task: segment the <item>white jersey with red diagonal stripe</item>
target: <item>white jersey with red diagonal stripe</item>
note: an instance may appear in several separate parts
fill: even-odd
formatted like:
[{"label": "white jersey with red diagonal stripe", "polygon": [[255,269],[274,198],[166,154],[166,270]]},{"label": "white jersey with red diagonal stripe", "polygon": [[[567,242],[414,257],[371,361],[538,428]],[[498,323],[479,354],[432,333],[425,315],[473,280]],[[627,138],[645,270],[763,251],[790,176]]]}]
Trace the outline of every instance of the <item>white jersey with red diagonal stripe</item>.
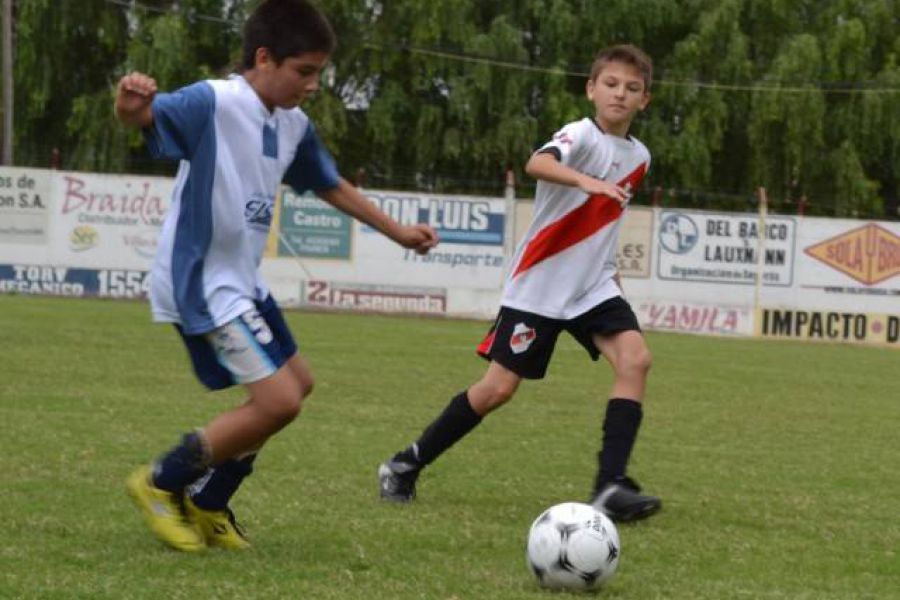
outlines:
[{"label": "white jersey with red diagonal stripe", "polygon": [[[516,251],[501,300],[502,305],[552,318],[571,319],[622,293],[613,278],[617,270],[616,261],[617,240],[624,208],[616,201],[605,195],[588,195],[577,188],[540,180],[537,185],[533,221]],[[561,163],[581,172],[626,188],[633,193],[638,188],[650,162],[650,154],[646,147],[634,137],[623,138],[604,133],[592,118],[566,124],[537,152],[550,151],[559,154]]]}]

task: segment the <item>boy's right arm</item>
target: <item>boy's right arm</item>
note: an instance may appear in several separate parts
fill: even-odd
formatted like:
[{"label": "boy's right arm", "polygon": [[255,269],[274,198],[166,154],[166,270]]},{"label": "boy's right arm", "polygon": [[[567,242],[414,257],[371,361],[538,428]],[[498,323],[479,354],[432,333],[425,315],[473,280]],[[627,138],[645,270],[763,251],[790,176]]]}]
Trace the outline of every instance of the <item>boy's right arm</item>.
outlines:
[{"label": "boy's right arm", "polygon": [[426,254],[439,243],[438,235],[433,228],[425,224],[402,225],[377,208],[351,184],[340,177],[337,186],[329,189],[316,191],[320,196],[338,209],[372,227],[404,247],[412,249],[421,254]]},{"label": "boy's right arm", "polygon": [[122,77],[117,86],[115,105],[115,112],[119,121],[126,125],[146,128],[153,124],[152,102],[157,90],[156,80],[146,75],[138,72],[133,72]]},{"label": "boy's right arm", "polygon": [[625,204],[629,198],[628,191],[614,184],[585,174],[563,164],[552,153],[539,151],[532,155],[525,167],[526,173],[534,178],[562,185],[577,187],[588,195],[599,194],[609,196],[621,204]]}]

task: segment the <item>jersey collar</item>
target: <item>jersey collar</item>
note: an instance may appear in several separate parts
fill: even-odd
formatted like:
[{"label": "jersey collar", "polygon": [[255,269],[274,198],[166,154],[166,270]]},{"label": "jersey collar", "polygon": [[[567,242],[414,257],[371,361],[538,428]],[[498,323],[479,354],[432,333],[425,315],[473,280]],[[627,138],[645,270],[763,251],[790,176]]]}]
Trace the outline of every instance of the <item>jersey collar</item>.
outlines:
[{"label": "jersey collar", "polygon": [[[608,134],[594,117],[588,117],[590,120],[601,133],[605,135],[612,135]],[[626,134],[624,138],[621,138],[633,143],[633,139],[631,135],[629,130]],[[617,137],[616,135],[611,137]]]}]

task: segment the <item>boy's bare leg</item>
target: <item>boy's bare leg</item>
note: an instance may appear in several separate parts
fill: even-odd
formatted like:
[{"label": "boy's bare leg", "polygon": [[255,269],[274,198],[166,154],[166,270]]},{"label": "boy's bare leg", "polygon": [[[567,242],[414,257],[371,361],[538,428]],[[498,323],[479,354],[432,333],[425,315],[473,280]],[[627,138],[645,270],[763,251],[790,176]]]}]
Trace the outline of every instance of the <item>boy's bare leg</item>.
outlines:
[{"label": "boy's bare leg", "polygon": [[[234,521],[227,513],[227,502],[245,477],[251,473],[255,453],[270,436],[291,422],[299,412],[304,392],[312,390],[312,377],[308,365],[296,354],[272,375],[260,381],[245,385],[251,397],[246,403],[213,419],[202,432],[192,432],[184,436],[182,442],[157,462],[153,472],[146,466],[135,471],[128,479],[128,490],[147,517],[148,523],[156,535],[175,548],[184,551],[198,551],[208,544],[238,549],[249,546]],[[186,520],[178,501],[185,487],[197,483],[187,506],[194,522]]]},{"label": "boy's bare leg", "polygon": [[[268,436],[252,447],[243,450],[233,456],[218,463],[203,476],[188,488],[185,507],[189,516],[198,526],[205,539],[207,545],[234,550],[242,550],[248,548],[250,544],[243,530],[238,524],[230,505],[231,500],[246,479],[254,471],[254,462],[259,451],[268,440]],[[296,353],[286,364],[288,371],[299,384],[303,400],[311,393],[313,386],[312,372],[305,360]],[[252,407],[252,400],[246,402]]]},{"label": "boy's bare leg", "polygon": [[307,360],[298,353],[295,353],[287,362],[286,364],[300,385],[301,397],[305,400],[312,392],[315,383],[311,368]]},{"label": "boy's bare leg", "polygon": [[640,486],[626,475],[627,466],[642,418],[642,403],[651,362],[651,356],[642,335],[637,331],[624,331],[612,335],[604,336],[594,335],[594,343],[609,362],[614,372],[614,381],[604,420],[604,433],[601,451],[598,455],[599,468],[595,479],[592,504],[616,521],[629,521],[644,518],[660,510],[661,502],[657,497],[640,494]]},{"label": "boy's bare leg", "polygon": [[296,354],[289,362],[281,367],[272,375],[262,380],[244,385],[251,396],[246,403],[213,419],[203,430],[203,436],[210,454],[209,458],[210,464],[215,464],[259,446],[272,435],[294,420],[299,413],[302,402],[302,385],[295,372],[290,362],[300,358]]},{"label": "boy's bare leg", "polygon": [[504,404],[512,398],[522,378],[517,374],[496,362],[492,361],[483,377],[468,389],[468,398],[473,410],[482,417]]},{"label": "boy's bare leg", "polygon": [[594,335],[594,344],[610,364],[614,373],[613,387],[610,394],[610,398],[625,398],[640,403],[644,397],[647,377],[651,363],[651,357],[650,352],[642,335],[636,331],[625,331],[607,336]]},{"label": "boy's bare leg", "polygon": [[[231,457],[217,462],[211,478],[205,476],[198,481],[203,485],[192,486],[192,498],[196,499],[199,506],[210,509],[221,509],[225,507],[228,501],[244,478],[252,472],[252,464],[255,457],[268,440],[268,436],[252,446],[238,452]],[[308,364],[299,354],[295,353],[286,363],[288,370],[294,377],[300,386],[302,401],[310,394],[313,388],[313,376]],[[244,403],[252,411],[254,406],[251,398]],[[228,480],[223,482],[219,479]]]},{"label": "boy's bare leg", "polygon": [[519,376],[498,363],[492,361],[483,377],[465,391],[454,397],[439,416],[427,427],[415,442],[381,465],[378,472],[381,498],[396,502],[410,502],[415,496],[415,484],[421,470],[475,428],[485,415],[506,403],[514,394],[521,380]]}]

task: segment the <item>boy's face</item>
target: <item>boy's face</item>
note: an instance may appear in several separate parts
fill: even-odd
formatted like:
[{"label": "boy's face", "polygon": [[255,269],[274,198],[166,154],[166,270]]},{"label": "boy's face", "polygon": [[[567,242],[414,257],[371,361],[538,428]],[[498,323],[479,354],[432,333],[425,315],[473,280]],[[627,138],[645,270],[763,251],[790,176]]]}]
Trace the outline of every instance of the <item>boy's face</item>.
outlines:
[{"label": "boy's face", "polygon": [[258,51],[255,69],[258,73],[256,89],[263,101],[271,108],[276,106],[285,109],[293,108],[301,104],[319,90],[321,73],[329,59],[329,54],[322,52],[310,52],[286,58],[278,65],[269,54],[267,49],[262,48]]},{"label": "boy's face", "polygon": [[619,135],[624,135],[637,112],[644,109],[651,99],[645,87],[643,76],[637,68],[627,63],[612,61],[605,64],[595,78],[588,81],[586,89],[588,98],[594,103],[598,122],[606,131]]}]

